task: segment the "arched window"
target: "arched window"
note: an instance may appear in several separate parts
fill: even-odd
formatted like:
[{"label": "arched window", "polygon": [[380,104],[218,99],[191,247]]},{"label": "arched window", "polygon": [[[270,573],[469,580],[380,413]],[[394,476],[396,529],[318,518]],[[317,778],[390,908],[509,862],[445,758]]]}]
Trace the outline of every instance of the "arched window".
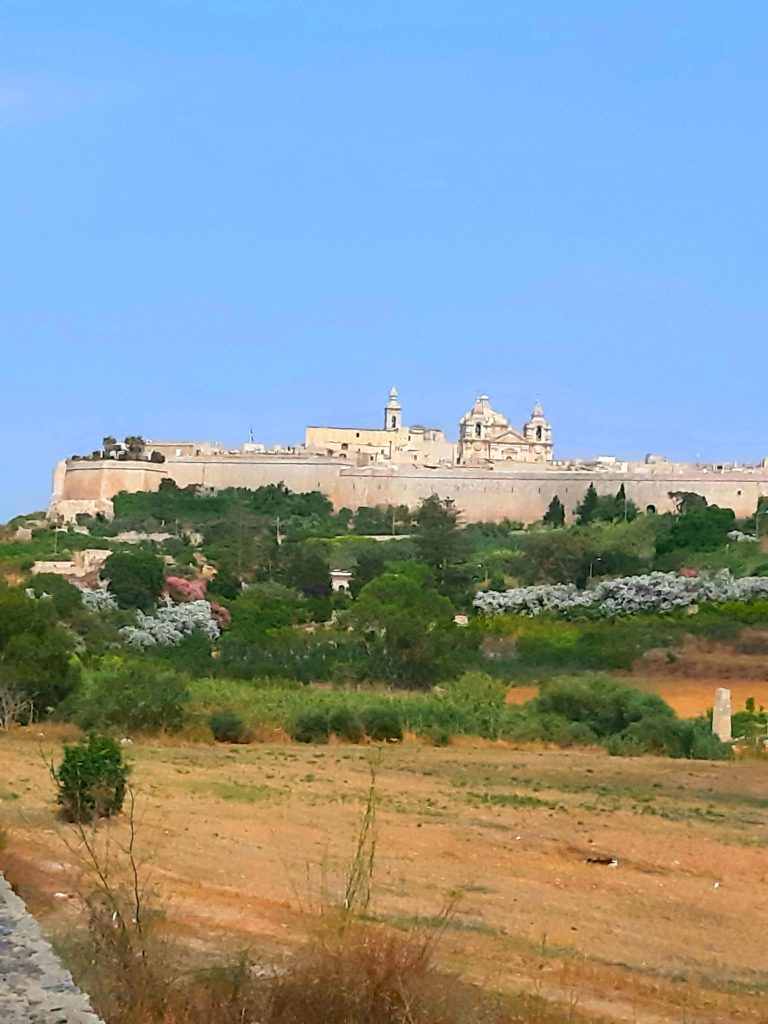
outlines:
[{"label": "arched window", "polygon": [[480,423],[476,423],[475,426],[475,436],[480,438],[481,434],[482,428]]},{"label": "arched window", "polygon": [[542,427],[537,425],[536,430],[536,440],[541,442],[543,434]]},{"label": "arched window", "polygon": [[655,514],[657,510],[655,505],[651,504],[650,504],[646,506],[646,513],[649,514]]},{"label": "arched window", "polygon": [[391,418],[391,429],[395,429],[397,424],[396,421],[396,416],[393,415]]}]

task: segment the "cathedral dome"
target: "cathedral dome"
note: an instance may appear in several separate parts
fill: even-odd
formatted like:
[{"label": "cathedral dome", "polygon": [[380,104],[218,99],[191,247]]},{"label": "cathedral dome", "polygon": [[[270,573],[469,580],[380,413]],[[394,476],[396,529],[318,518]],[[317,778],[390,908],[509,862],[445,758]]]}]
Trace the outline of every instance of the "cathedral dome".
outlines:
[{"label": "cathedral dome", "polygon": [[460,424],[465,425],[470,423],[481,422],[488,426],[509,427],[508,421],[503,415],[492,408],[488,395],[482,394],[476,400],[471,410],[461,419]]}]

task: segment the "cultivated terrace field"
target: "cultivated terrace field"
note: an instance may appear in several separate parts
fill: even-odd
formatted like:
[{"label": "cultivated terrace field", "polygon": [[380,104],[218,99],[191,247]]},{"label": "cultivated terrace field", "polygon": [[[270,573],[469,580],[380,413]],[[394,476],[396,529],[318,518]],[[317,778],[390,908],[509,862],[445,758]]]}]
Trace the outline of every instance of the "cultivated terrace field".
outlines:
[{"label": "cultivated terrace field", "polygon": [[[493,1019],[681,1022],[766,1021],[765,921],[768,910],[768,794],[762,762],[689,762],[658,758],[614,759],[602,752],[517,749],[498,744],[463,742],[443,749],[414,743],[373,746],[287,744],[215,747],[176,742],[136,742],[128,749],[137,796],[138,846],[164,910],[163,930],[181,942],[194,963],[244,950],[259,963],[276,964],[311,933],[317,910],[342,894],[368,792],[371,761],[377,765],[375,866],[368,918],[400,930],[422,929],[442,933],[436,956],[441,970],[509,997],[521,1015]],[[23,729],[0,741],[0,797],[7,842],[0,865],[66,950],[83,911],[77,895],[92,884],[78,860],[73,827],[56,819],[52,784],[43,758],[59,755],[58,739]],[[96,831],[125,841],[128,826],[124,817]],[[519,993],[544,996],[562,1011],[555,1018],[536,1001],[522,1002]],[[448,902],[453,907],[445,921],[439,916]]]}]

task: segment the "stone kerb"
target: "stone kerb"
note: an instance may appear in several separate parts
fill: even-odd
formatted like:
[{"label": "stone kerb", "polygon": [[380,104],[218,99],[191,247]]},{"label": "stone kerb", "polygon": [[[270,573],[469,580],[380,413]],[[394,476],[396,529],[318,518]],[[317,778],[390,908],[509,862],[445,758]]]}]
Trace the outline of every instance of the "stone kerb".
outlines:
[{"label": "stone kerb", "polygon": [[28,912],[23,902],[0,874],[0,1021],[4,1024],[103,1024],[91,1008],[88,998],[76,987],[70,974],[59,961],[48,942],[44,939],[36,921]]}]

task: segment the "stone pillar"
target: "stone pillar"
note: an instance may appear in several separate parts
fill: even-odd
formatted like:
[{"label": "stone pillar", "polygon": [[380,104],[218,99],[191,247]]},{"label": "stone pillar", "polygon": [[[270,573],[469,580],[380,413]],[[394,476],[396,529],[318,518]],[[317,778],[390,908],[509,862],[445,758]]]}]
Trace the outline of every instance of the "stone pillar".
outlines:
[{"label": "stone pillar", "polygon": [[713,711],[712,729],[714,734],[723,742],[729,742],[732,738],[731,723],[731,693],[729,689],[725,688],[716,688],[715,701]]}]

